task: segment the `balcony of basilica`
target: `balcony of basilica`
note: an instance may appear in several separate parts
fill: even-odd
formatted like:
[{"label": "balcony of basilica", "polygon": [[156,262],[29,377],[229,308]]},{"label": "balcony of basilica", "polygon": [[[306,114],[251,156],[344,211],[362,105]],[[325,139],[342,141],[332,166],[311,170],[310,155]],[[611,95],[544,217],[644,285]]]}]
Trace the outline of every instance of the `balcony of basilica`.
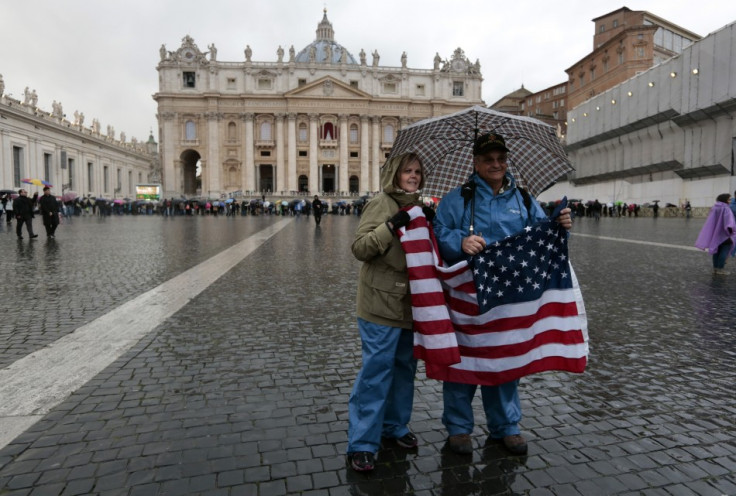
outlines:
[{"label": "balcony of basilica", "polygon": [[258,148],[271,148],[275,147],[275,140],[272,140],[260,139],[255,141],[255,147]]},{"label": "balcony of basilica", "polygon": [[320,139],[319,144],[321,148],[336,149],[338,146],[338,140],[332,139]]}]

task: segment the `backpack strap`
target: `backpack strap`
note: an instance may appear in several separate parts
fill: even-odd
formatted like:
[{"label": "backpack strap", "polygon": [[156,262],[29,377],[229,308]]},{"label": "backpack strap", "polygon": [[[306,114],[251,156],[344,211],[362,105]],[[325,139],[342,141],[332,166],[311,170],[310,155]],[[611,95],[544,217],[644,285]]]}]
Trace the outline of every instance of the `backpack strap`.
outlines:
[{"label": "backpack strap", "polygon": [[526,209],[528,214],[530,213],[531,209],[531,197],[529,193],[526,189],[521,187],[517,187],[522,197],[524,205]]}]

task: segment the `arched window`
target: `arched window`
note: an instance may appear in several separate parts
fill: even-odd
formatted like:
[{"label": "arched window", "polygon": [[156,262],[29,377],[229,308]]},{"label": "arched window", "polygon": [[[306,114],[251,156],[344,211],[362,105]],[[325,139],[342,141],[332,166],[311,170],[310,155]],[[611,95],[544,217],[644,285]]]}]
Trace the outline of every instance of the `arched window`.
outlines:
[{"label": "arched window", "polygon": [[194,121],[188,120],[190,121],[186,121],[185,126],[185,139],[188,140],[196,140],[196,127]]},{"label": "arched window", "polygon": [[393,125],[389,124],[384,127],[384,142],[391,143],[394,141],[394,129]]},{"label": "arched window", "polygon": [[358,141],[358,127],[355,123],[350,126],[349,137],[350,143],[354,144],[359,142]]},{"label": "arched window", "polygon": [[235,123],[231,121],[228,125],[228,139],[231,140],[236,140],[237,136],[237,128]]},{"label": "arched window", "polygon": [[298,140],[301,142],[306,142],[308,139],[307,129],[307,125],[305,123],[301,123],[299,126],[298,133]]},{"label": "arched window", "polygon": [[261,140],[271,140],[271,123],[269,122],[262,122],[260,128],[260,136]]}]

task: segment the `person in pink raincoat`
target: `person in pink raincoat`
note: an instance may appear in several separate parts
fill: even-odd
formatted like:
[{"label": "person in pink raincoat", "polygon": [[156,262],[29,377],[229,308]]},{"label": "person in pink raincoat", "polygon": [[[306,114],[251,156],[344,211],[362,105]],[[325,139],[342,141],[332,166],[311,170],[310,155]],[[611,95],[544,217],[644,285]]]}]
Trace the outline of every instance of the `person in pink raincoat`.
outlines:
[{"label": "person in pink raincoat", "polygon": [[707,250],[713,257],[713,274],[720,275],[726,275],[730,273],[724,269],[727,257],[733,246],[736,242],[736,220],[733,213],[729,207],[730,194],[724,193],[716,197],[716,202],[711,209],[704,225],[700,232],[695,244],[697,248]]}]

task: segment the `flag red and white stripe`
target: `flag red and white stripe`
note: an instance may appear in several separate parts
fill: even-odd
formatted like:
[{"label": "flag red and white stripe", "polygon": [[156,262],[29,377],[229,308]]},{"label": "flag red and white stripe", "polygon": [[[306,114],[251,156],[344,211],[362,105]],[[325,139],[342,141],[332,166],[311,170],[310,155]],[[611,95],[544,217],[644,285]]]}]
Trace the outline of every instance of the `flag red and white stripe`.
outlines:
[{"label": "flag red and white stripe", "polygon": [[533,300],[498,305],[483,313],[479,311],[478,297],[472,269],[465,260],[449,267],[442,263],[435,237],[419,206],[408,210],[412,222],[398,233],[407,258],[414,322],[414,351],[416,357],[425,361],[427,376],[438,380],[483,385],[496,385],[538,372],[556,370],[582,373],[586,366],[588,350],[587,321],[581,293],[571,265],[567,262],[573,288],[548,290]]}]

